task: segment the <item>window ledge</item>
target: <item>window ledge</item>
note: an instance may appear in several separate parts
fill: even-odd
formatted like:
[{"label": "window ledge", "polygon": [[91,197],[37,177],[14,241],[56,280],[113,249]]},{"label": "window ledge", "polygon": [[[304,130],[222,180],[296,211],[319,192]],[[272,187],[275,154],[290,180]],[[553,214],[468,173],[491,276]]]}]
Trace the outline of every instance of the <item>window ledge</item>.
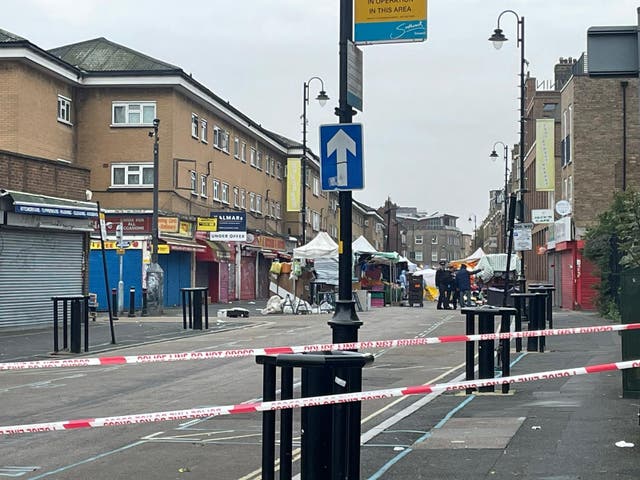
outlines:
[{"label": "window ledge", "polygon": [[67,121],[63,119],[58,118],[57,120],[59,124],[60,123],[63,124],[67,126],[73,127],[73,123]]}]

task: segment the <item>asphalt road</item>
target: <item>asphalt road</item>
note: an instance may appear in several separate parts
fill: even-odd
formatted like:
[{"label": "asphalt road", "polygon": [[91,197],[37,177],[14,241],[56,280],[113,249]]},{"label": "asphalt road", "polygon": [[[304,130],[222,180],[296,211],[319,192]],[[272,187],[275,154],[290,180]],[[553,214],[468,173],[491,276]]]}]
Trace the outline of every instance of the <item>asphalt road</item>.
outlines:
[{"label": "asphalt road", "polygon": [[[253,413],[182,422],[171,422],[11,436],[0,439],[0,477],[5,466],[18,466],[23,478],[87,479],[179,479],[183,478],[258,479],[261,459],[261,417]],[[243,403],[261,398],[262,371],[252,358],[233,359],[152,364],[3,372],[0,424],[9,425],[122,415]],[[251,318],[256,322],[245,327],[109,352],[109,355],[128,355],[308,344],[330,342],[329,314]],[[413,385],[453,376],[464,358],[463,344],[376,351],[376,361],[364,371],[363,388],[367,390]],[[461,333],[464,324],[459,313],[431,309],[389,307],[359,314],[363,324],[359,333],[359,340],[372,340],[453,334]],[[364,432],[416,401],[418,396],[400,401],[380,400],[363,403]]]}]

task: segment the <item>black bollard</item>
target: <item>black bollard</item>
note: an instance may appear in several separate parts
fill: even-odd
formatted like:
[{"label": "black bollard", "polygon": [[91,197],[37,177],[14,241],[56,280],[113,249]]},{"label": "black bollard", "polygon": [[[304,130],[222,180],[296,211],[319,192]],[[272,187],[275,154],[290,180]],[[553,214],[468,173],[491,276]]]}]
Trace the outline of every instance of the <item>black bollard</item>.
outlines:
[{"label": "black bollard", "polygon": [[128,317],[135,317],[135,287],[131,286],[133,287],[130,287],[129,310]]},{"label": "black bollard", "polygon": [[72,299],[71,302],[70,335],[70,352],[75,353],[81,353],[81,305],[79,299]]},{"label": "black bollard", "polygon": [[113,287],[111,292],[112,298],[112,318],[115,320],[119,319],[118,318],[118,308],[117,293],[117,289]]},{"label": "black bollard", "polygon": [[148,316],[148,308],[147,289],[143,287],[142,292],[142,307],[141,316],[144,317]]}]

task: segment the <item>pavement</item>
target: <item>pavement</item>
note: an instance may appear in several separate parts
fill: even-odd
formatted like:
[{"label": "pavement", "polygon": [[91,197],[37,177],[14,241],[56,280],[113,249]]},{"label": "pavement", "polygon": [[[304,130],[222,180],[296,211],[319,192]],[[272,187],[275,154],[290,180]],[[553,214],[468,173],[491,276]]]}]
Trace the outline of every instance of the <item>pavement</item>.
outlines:
[{"label": "pavement", "polygon": [[[640,429],[638,418],[640,400],[622,397],[622,374],[618,371],[593,374],[514,384],[508,394],[497,393],[447,393],[423,402],[420,408],[411,409],[393,425],[366,439],[361,451],[361,478],[370,480],[385,479],[413,480],[422,479],[537,479],[560,480],[591,479],[640,479]],[[210,329],[201,331],[182,329],[182,310],[168,311],[161,317],[123,317],[115,323],[117,345],[111,344],[108,317],[103,315],[90,324],[90,352],[81,356],[93,356],[111,349],[181,338],[187,335],[202,335],[264,321],[257,311],[264,303],[235,302],[230,305],[210,305]],[[608,332],[593,334],[556,336],[546,337],[546,352],[515,352],[513,341],[511,352],[511,376],[620,361],[620,333]],[[50,328],[25,331],[0,331],[0,362],[52,358],[52,333]],[[554,311],[554,328],[601,325],[610,323],[594,314],[581,312]],[[216,318],[217,310],[234,306],[249,308],[250,318]]]}]

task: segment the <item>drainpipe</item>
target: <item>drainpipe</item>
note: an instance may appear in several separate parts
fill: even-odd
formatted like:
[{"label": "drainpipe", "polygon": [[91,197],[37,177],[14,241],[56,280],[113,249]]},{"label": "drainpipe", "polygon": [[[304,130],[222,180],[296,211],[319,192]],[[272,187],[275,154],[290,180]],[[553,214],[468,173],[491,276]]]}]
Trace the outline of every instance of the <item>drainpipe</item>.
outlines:
[{"label": "drainpipe", "polygon": [[627,125],[626,90],[628,85],[628,81],[621,81],[620,84],[622,88],[622,121],[623,119],[622,128],[622,192],[626,191],[626,174],[627,152]]}]

